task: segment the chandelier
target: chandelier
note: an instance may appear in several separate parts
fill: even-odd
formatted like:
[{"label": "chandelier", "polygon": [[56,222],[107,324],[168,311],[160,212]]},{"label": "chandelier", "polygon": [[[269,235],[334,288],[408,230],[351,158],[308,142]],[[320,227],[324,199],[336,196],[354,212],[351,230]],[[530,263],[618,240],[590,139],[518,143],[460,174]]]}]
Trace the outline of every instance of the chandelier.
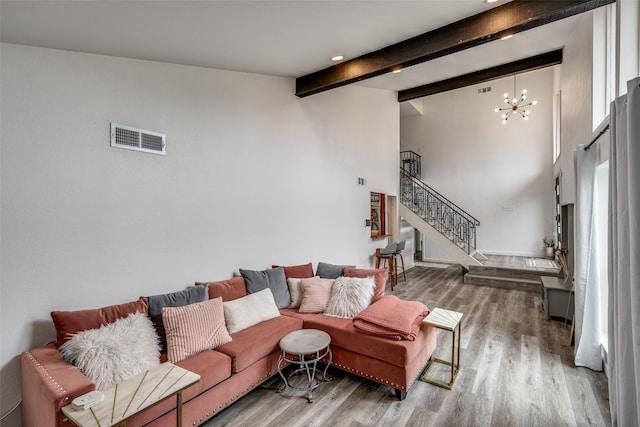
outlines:
[{"label": "chandelier", "polygon": [[[538,104],[536,100],[526,103],[527,98],[526,94],[528,90],[523,89],[519,98],[510,98],[508,93],[504,93],[504,102],[508,105],[502,108],[495,108],[494,112],[503,112],[502,116],[502,123],[506,124],[508,119],[515,114],[519,114],[524,120],[528,120],[530,112],[527,107]],[[516,77],[514,74],[514,97],[516,92]]]}]

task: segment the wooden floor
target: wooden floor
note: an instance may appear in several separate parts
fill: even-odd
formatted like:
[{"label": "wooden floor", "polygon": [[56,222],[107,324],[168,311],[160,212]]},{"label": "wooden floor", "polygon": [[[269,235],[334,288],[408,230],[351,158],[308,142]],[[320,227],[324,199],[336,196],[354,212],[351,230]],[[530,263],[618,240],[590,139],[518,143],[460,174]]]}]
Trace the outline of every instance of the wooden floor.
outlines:
[{"label": "wooden floor", "polygon": [[[540,296],[536,293],[463,284],[461,266],[445,266],[415,267],[407,273],[409,281],[398,283],[393,293],[403,299],[419,300],[431,308],[440,307],[463,312],[461,370],[452,391],[448,391],[417,380],[403,402],[396,400],[392,389],[331,368],[328,372],[334,379],[315,390],[313,403],[308,403],[301,392],[275,393],[281,381],[273,378],[212,419],[207,426],[412,426],[609,426],[610,418],[606,377],[603,373],[573,366],[573,348],[567,345],[569,332],[561,321],[543,319]],[[434,355],[446,359],[450,357],[450,333],[438,331],[438,348]]]}]

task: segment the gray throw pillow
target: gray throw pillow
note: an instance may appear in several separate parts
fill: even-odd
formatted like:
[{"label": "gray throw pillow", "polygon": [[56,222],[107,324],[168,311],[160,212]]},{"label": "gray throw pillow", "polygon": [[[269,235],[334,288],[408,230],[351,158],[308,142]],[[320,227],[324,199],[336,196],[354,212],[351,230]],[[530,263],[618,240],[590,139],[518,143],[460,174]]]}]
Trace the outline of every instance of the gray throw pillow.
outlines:
[{"label": "gray throw pillow", "polygon": [[290,295],[284,272],[284,268],[280,267],[279,268],[269,269],[262,271],[258,271],[239,269],[240,273],[246,282],[247,293],[251,294],[269,288],[273,295],[276,305],[279,309],[286,308],[291,304]]},{"label": "gray throw pillow", "polygon": [[162,307],[180,307],[194,303],[201,302],[208,300],[208,286],[190,286],[184,290],[166,294],[156,295],[146,297],[148,302],[148,313],[149,317],[153,323],[160,340],[161,350],[163,354],[167,352],[167,348],[166,335],[162,318]]},{"label": "gray throw pillow", "polygon": [[322,262],[319,262],[317,268],[316,275],[321,278],[332,279],[336,279],[341,276],[343,276],[343,272],[345,268],[355,268],[355,265],[335,265]]},{"label": "gray throw pillow", "polygon": [[151,296],[147,297],[148,301],[148,313],[150,316],[161,315],[163,307],[179,307],[194,303],[206,301],[208,298],[208,286],[191,286],[183,290],[171,293]]}]

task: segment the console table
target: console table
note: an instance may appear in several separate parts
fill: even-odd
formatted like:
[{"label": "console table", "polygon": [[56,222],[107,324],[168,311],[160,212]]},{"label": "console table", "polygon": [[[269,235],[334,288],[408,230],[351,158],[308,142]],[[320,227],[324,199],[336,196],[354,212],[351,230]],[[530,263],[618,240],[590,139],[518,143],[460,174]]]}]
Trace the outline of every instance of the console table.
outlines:
[{"label": "console table", "polygon": [[77,410],[68,405],[62,408],[63,413],[76,425],[82,427],[91,427],[98,426],[102,427],[113,426],[124,427],[129,419],[151,407],[173,396],[177,396],[177,426],[182,427],[182,391],[200,380],[200,376],[192,372],[167,362],[160,365],[150,370],[135,376],[104,391],[104,401],[84,410]]},{"label": "console table", "polygon": [[574,299],[573,292],[569,279],[565,285],[565,279],[560,279],[556,277],[541,276],[542,284],[542,298],[545,317],[547,320],[553,317],[557,317],[572,321],[574,310]]}]

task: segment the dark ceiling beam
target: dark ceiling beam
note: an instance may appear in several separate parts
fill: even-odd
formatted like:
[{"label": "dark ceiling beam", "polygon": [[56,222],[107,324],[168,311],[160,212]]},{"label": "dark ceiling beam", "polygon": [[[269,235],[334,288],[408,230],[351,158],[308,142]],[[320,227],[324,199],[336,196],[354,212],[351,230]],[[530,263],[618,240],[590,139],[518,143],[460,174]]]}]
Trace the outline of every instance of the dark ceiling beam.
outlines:
[{"label": "dark ceiling beam", "polygon": [[313,73],[296,78],[296,96],[303,97],[318,93],[404,68],[493,41],[508,35],[514,34],[610,4],[617,0],[561,0],[557,1],[535,0],[516,0],[428,32]]},{"label": "dark ceiling beam", "polygon": [[403,90],[398,92],[398,101],[401,102],[468,86],[493,80],[499,78],[525,72],[560,64],[563,58],[562,49],[508,63],[444,80],[409,89]]}]

